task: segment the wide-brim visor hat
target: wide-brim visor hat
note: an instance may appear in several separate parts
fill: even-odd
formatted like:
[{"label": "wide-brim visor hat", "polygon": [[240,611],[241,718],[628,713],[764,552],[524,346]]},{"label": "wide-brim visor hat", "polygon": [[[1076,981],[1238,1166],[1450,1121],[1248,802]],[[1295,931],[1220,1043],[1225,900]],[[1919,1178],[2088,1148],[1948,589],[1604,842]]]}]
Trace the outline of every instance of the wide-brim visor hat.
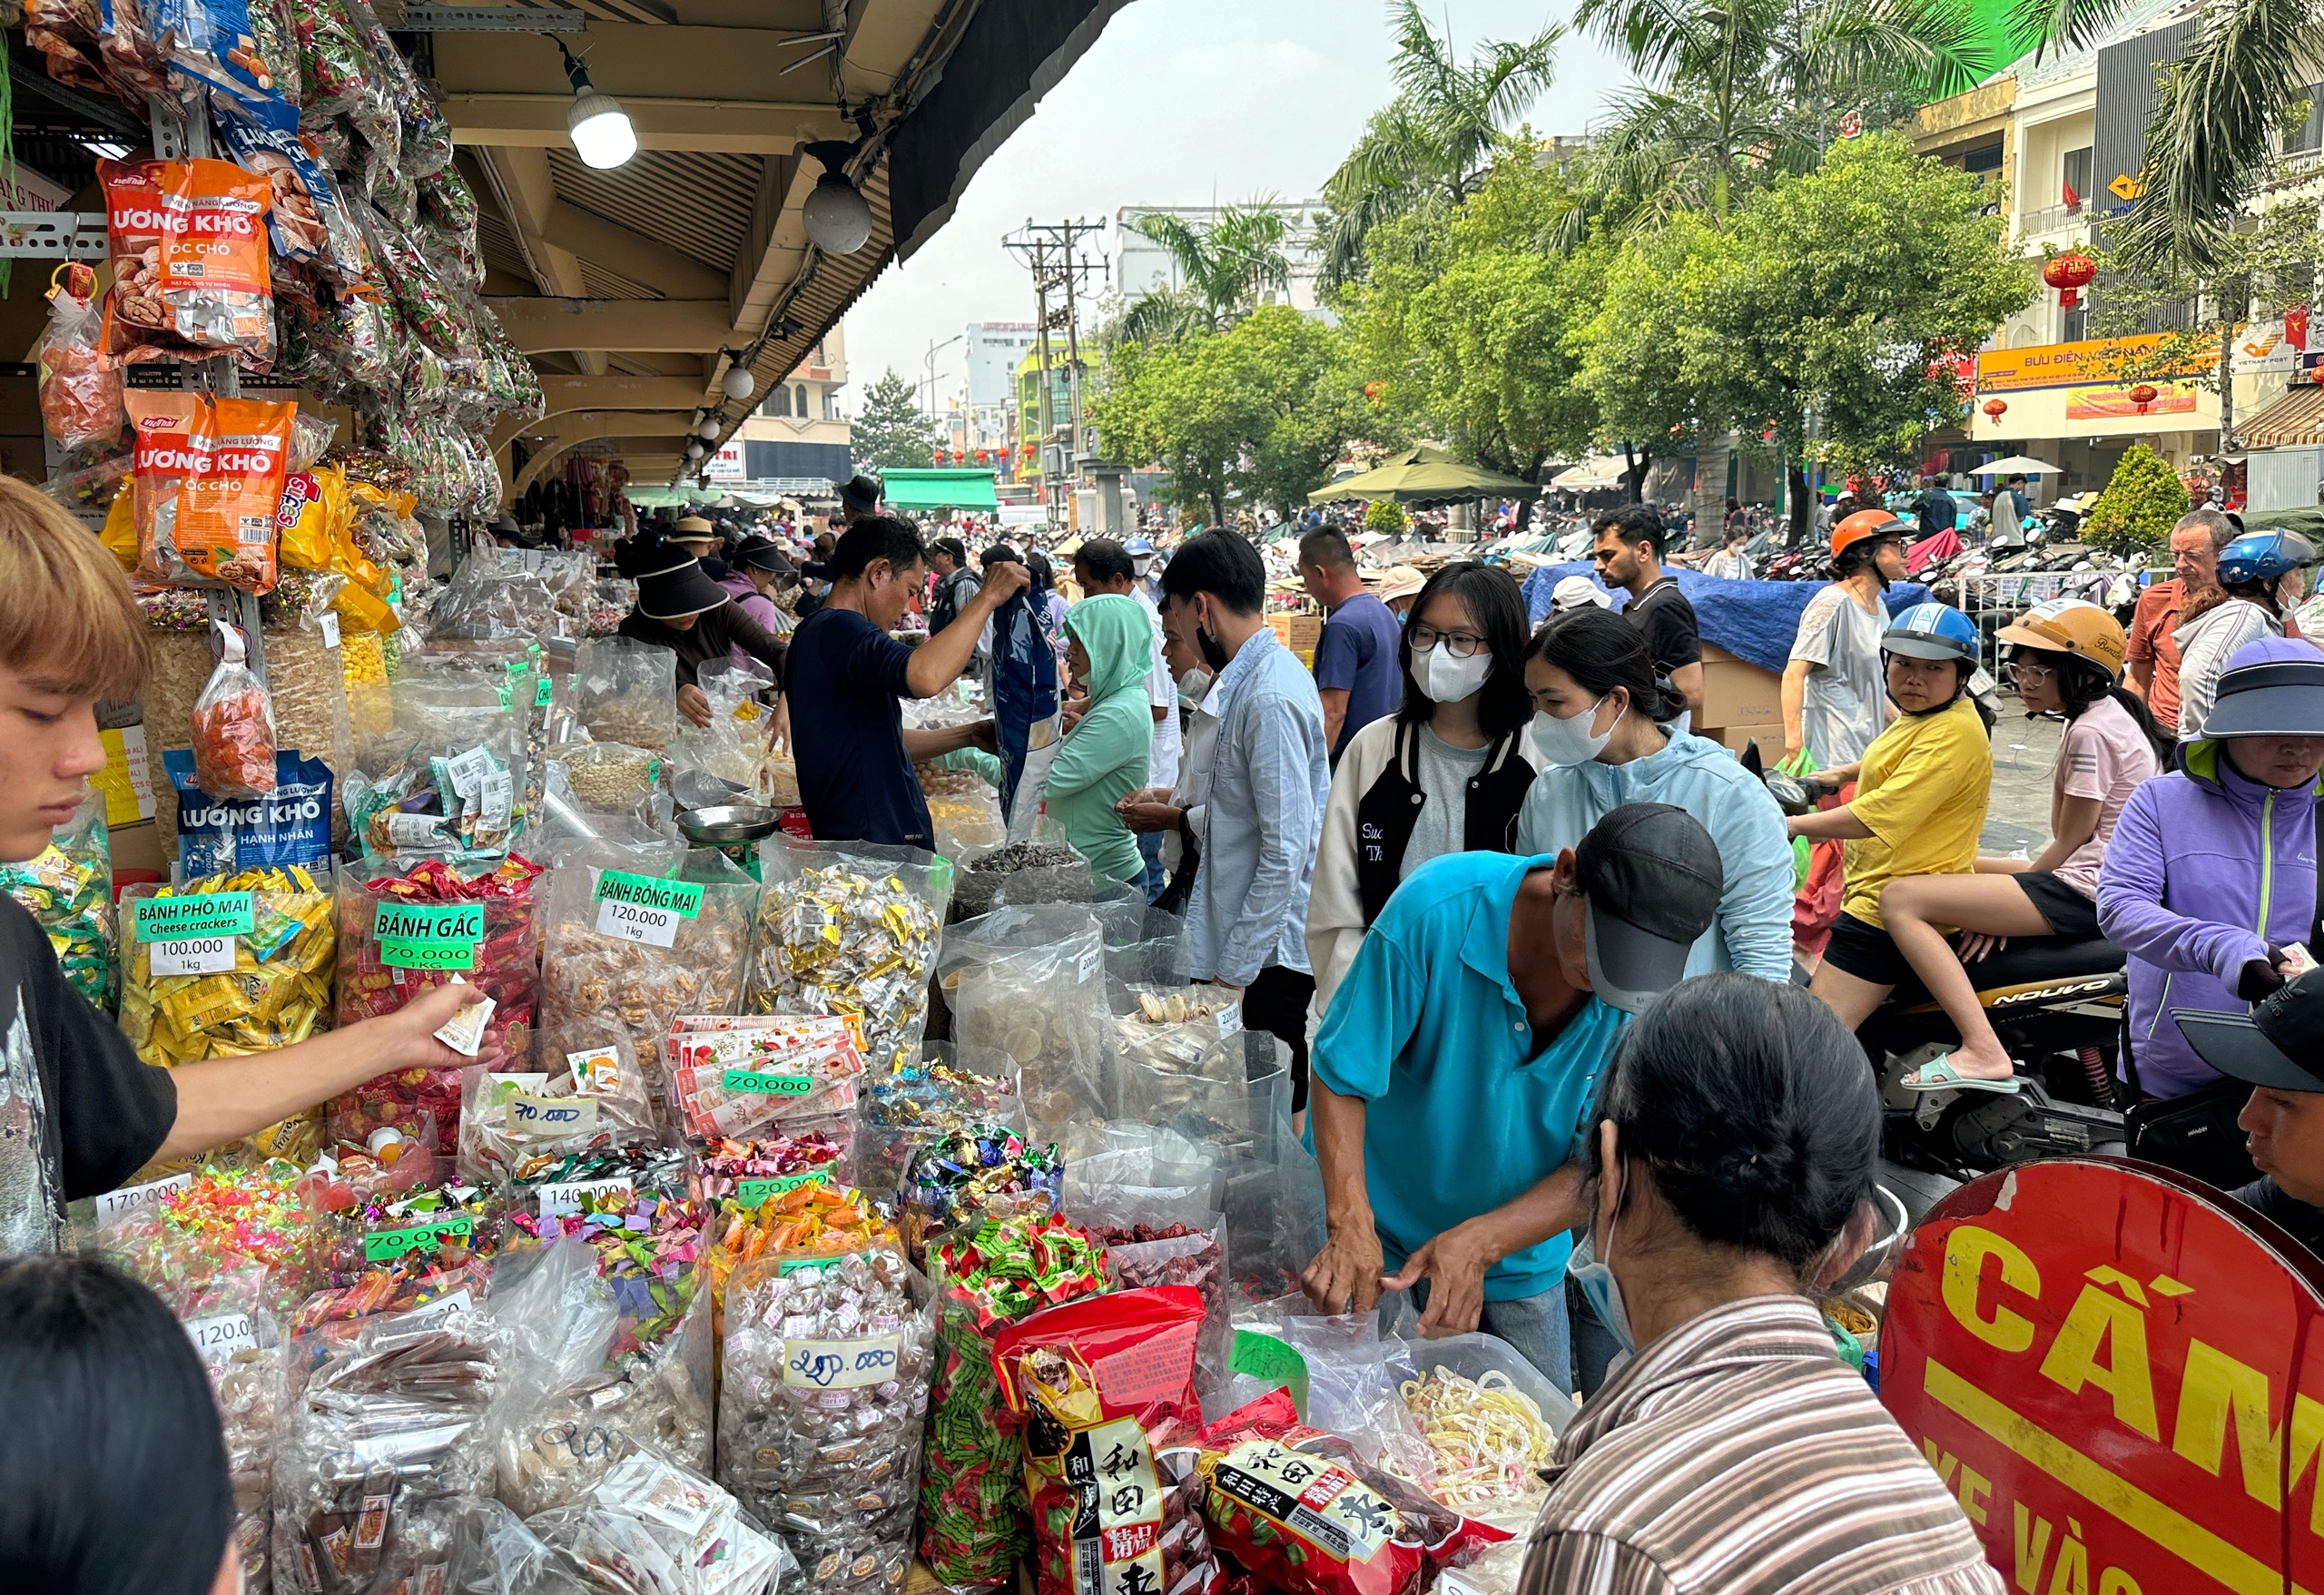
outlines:
[{"label": "wide-brim visor hat", "polygon": [[637,612],[654,620],[667,621],[695,615],[719,607],[732,601],[731,596],[703,572],[699,561],[689,556],[683,562],[641,575],[638,578]]},{"label": "wide-brim visor hat", "polygon": [[2246,645],[2232,655],[2218,680],[2214,703],[2200,734],[2205,739],[2252,736],[2324,736],[2324,655],[2306,641],[2270,636]]}]

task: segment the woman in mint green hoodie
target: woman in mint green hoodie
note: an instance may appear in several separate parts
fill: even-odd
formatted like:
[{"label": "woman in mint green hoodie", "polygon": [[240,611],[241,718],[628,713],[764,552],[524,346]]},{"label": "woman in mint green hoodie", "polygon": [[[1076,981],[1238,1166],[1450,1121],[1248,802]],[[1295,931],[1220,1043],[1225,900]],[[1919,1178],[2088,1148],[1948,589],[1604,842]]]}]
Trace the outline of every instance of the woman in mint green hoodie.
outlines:
[{"label": "woman in mint green hoodie", "polygon": [[1089,859],[1093,872],[1119,881],[1137,881],[1145,866],[1136,839],[1114,807],[1118,801],[1146,785],[1154,724],[1146,687],[1152,659],[1153,625],[1142,606],[1125,596],[1089,596],[1068,611],[1064,626],[1070,642],[1068,663],[1077,682],[1087,684],[1088,708],[1066,735],[1047,777],[1043,800],[1048,814],[1061,824],[1070,845]]}]

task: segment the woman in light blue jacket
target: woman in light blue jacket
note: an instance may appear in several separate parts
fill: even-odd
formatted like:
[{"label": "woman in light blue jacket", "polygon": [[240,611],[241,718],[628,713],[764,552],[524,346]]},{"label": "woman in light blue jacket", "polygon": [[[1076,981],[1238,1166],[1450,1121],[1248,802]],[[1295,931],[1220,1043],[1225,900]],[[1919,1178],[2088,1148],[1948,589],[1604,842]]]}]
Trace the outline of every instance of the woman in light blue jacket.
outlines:
[{"label": "woman in light blue jacket", "polygon": [[1689,955],[1687,975],[1729,969],[1778,981],[1791,979],[1792,855],[1781,812],[1770,793],[1720,744],[1669,727],[1684,706],[1675,692],[1657,681],[1645,639],[1626,620],[1603,609],[1583,608],[1553,617],[1534,635],[1526,654],[1525,680],[1535,711],[1532,734],[1541,766],[1519,816],[1518,851],[1539,855],[1574,846],[1607,812],[1629,802],[1659,802],[1683,809],[1706,827],[1718,848],[1726,874],[1718,917]]}]

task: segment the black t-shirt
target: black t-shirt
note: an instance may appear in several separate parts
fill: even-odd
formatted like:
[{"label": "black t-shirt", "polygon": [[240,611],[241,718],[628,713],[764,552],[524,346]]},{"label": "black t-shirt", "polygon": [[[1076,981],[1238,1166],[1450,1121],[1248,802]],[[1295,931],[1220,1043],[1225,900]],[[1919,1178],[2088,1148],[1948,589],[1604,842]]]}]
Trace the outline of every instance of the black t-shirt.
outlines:
[{"label": "black t-shirt", "polygon": [[66,984],[48,940],[30,914],[14,900],[0,893],[0,1256],[57,1250],[64,1243],[64,1203],[111,1190],[153,1157],[175,1121],[178,1098],[167,1070],[141,1064],[123,1033]]},{"label": "black t-shirt", "polygon": [[1643,634],[1657,668],[1665,674],[1701,660],[1696,614],[1673,576],[1664,576],[1654,582],[1625,608],[1625,615]]},{"label": "black t-shirt", "polygon": [[2324,1258],[2324,1211],[2291,1196],[2267,1176],[2231,1193],[2236,1200],[2282,1227],[2319,1258]]},{"label": "black t-shirt", "polygon": [[911,695],[907,676],[912,650],[890,637],[857,610],[825,607],[803,620],[790,640],[787,684],[801,802],[814,836],[820,840],[856,840],[933,849],[932,823],[901,734],[901,699]]}]

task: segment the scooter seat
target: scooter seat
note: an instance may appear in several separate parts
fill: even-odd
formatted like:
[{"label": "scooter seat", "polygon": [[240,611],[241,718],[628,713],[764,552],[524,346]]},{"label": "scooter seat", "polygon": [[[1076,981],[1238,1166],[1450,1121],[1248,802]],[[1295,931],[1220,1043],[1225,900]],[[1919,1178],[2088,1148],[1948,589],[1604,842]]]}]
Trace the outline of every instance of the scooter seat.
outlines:
[{"label": "scooter seat", "polygon": [[[2007,946],[1965,966],[1982,1001],[1988,1007],[2009,1000],[2014,994],[2040,992],[2066,981],[2088,981],[2088,987],[2073,995],[2093,999],[2119,994],[2127,988],[2123,973],[2125,956],[2118,946],[2102,938],[2069,940],[2055,937],[2012,938]],[[1935,1006],[1916,977],[1896,987],[1888,1001],[1906,1010]]]}]

